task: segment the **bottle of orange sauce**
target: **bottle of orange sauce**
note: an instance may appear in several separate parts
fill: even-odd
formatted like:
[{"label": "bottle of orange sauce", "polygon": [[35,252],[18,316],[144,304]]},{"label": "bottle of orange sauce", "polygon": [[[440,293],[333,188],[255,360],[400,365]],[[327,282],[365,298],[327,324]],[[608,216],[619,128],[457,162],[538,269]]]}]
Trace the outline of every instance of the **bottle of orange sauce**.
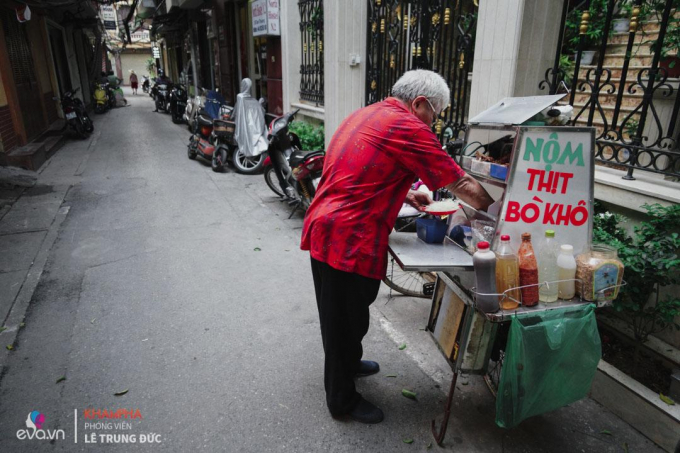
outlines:
[{"label": "bottle of orange sauce", "polygon": [[500,244],[496,252],[496,289],[499,294],[505,293],[505,297],[501,297],[500,302],[501,309],[506,310],[515,310],[520,304],[516,301],[521,301],[521,293],[519,289],[509,290],[512,288],[517,288],[520,286],[519,263],[518,258],[510,244],[510,235],[501,235],[500,240]]}]

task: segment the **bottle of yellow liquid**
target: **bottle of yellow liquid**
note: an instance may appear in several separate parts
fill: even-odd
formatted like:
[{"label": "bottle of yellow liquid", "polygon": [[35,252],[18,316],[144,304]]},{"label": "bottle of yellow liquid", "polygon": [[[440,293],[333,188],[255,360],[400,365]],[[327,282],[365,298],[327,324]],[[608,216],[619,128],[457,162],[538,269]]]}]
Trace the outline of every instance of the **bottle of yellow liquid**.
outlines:
[{"label": "bottle of yellow liquid", "polygon": [[[516,288],[520,286],[518,257],[511,248],[509,235],[502,235],[499,247],[496,252],[497,261],[496,262],[496,291],[500,294],[511,288]],[[501,309],[506,310],[511,310],[516,309],[519,305],[517,301],[521,301],[521,294],[520,290],[516,289],[506,293],[506,298],[501,298],[500,305]]]}]

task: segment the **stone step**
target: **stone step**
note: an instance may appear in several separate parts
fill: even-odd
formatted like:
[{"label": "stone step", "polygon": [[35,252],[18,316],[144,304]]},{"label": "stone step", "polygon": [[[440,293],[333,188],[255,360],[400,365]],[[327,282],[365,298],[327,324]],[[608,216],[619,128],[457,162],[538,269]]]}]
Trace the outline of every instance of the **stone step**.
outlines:
[{"label": "stone step", "polygon": [[[640,70],[649,68],[649,66],[645,66],[630,64],[628,68],[627,76],[627,80],[635,79],[633,78],[638,76],[637,75]],[[612,79],[620,79],[622,73],[623,65],[612,65],[614,66],[603,67],[603,69],[609,69]],[[582,65],[579,69],[579,79],[585,79],[588,71],[597,69],[597,65]]]},{"label": "stone step", "polygon": [[39,142],[33,142],[31,143],[14,149],[6,156],[8,165],[18,167],[29,170],[37,171],[47,158],[45,147],[45,143]]},{"label": "stone step", "polygon": [[[658,39],[658,31],[642,33],[639,31],[636,32],[634,42],[637,43],[644,43],[648,41],[652,41]],[[614,33],[609,37],[608,42],[610,44],[627,44],[629,37],[629,33]]]},{"label": "stone step", "polygon": [[61,134],[59,135],[49,135],[41,142],[45,144],[45,149],[46,157],[48,158],[54,155],[63,145],[67,138]]},{"label": "stone step", "polygon": [[[642,102],[643,95],[640,91],[634,94],[630,94],[626,91],[624,91],[621,103],[622,107],[634,107],[638,105]],[[604,92],[599,93],[598,97],[602,105],[615,105],[618,97],[618,92],[616,91],[612,94],[608,94]],[[589,92],[577,92],[574,98],[574,102],[580,104],[585,104],[590,99],[591,93]]]},{"label": "stone step", "polygon": [[[622,67],[626,57],[625,53],[606,53],[603,63],[603,67],[609,68],[610,67]],[[650,67],[652,63],[654,56],[650,54],[646,55],[642,54],[633,54],[629,61],[629,65]]]}]

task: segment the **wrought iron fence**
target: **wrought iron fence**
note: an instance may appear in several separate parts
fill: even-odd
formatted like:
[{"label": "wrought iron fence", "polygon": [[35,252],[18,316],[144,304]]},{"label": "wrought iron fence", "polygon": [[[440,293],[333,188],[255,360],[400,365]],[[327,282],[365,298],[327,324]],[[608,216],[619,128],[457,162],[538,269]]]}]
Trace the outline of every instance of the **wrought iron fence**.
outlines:
[{"label": "wrought iron fence", "polygon": [[298,5],[300,16],[301,50],[301,59],[300,72],[301,76],[300,89],[300,99],[313,102],[318,106],[324,104],[324,73],[323,50],[323,0],[299,0]]},{"label": "wrought iron fence", "polygon": [[[680,163],[678,114],[680,110],[680,17],[680,0],[586,0],[570,8],[576,2],[565,0],[562,12],[562,26],[554,63],[538,86],[552,94],[568,89],[568,103],[575,107],[571,124],[597,127],[595,159],[600,163],[627,170],[624,179],[632,180],[635,169],[657,173],[673,178],[680,178]],[[594,62],[588,61],[593,50],[598,54]]]},{"label": "wrought iron fence", "polygon": [[366,104],[371,104],[388,97],[392,86],[403,73],[412,69],[429,69],[437,72],[445,78],[451,90],[450,106],[443,111],[435,126],[435,130],[441,141],[445,142],[457,138],[465,128],[469,103],[469,84],[468,77],[472,70],[472,59],[474,48],[474,33],[476,25],[476,1],[470,0],[368,0],[368,10]]}]

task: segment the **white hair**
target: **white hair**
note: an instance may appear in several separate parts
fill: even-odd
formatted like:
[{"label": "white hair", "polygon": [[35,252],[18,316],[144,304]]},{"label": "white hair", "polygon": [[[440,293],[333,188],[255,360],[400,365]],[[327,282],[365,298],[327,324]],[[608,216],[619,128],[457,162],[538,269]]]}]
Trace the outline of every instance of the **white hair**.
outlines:
[{"label": "white hair", "polygon": [[444,78],[434,71],[418,69],[409,71],[403,74],[394,85],[392,89],[392,96],[393,96],[409,104],[419,96],[424,96],[431,102],[433,107],[439,112],[448,106],[450,98],[450,91]]}]

